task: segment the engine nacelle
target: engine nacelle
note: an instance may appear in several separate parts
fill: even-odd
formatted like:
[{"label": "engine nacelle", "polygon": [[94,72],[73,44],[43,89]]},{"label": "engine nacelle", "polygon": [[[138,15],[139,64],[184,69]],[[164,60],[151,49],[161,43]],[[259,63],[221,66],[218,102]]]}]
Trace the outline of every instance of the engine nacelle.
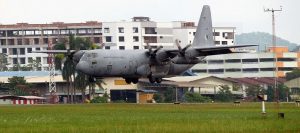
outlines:
[{"label": "engine nacelle", "polygon": [[200,54],[196,49],[190,48],[191,49],[187,49],[185,52],[185,57],[189,59],[193,59],[198,57]]},{"label": "engine nacelle", "polygon": [[165,62],[169,60],[169,57],[167,53],[163,50],[160,50],[156,53],[155,60],[160,63],[162,62]]}]

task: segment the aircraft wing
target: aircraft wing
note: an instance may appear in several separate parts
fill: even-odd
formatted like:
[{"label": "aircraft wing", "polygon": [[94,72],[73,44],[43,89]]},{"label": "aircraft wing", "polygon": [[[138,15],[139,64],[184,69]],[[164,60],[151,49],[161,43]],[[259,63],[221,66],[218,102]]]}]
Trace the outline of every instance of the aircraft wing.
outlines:
[{"label": "aircraft wing", "polygon": [[[68,53],[68,52],[68,51],[69,50],[44,50],[40,51],[32,51],[32,53],[41,53],[54,54],[64,54]],[[73,53],[77,51],[75,50],[71,50],[69,51],[70,53]]]},{"label": "aircraft wing", "polygon": [[228,45],[224,46],[211,46],[199,47],[195,47],[191,48],[194,49],[200,53],[200,56],[205,56],[214,55],[221,54],[236,53],[241,53],[239,52],[234,52],[231,50],[229,49],[234,48],[248,47],[255,46],[259,46],[257,45]]}]

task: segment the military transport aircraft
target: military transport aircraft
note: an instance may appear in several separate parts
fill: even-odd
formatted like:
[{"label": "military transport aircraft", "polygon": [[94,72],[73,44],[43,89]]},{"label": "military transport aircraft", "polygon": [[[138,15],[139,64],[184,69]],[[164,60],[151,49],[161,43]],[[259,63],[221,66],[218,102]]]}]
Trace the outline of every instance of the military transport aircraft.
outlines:
[{"label": "military transport aircraft", "polygon": [[155,82],[160,83],[163,77],[167,77],[179,75],[189,69],[196,64],[202,61],[206,56],[213,55],[235,53],[230,50],[233,48],[255,46],[257,45],[243,45],[221,46],[215,46],[213,38],[211,15],[210,8],[208,5],[204,5],[202,11],[194,39],[192,44],[188,45],[183,48],[176,42],[178,49],[166,49],[161,46],[154,50],[148,47],[148,49],[134,50],[106,50],[102,49],[90,50],[82,50],[78,51],[72,50],[58,50],[36,51],[38,53],[65,53],[69,52],[73,55],[72,59],[76,64],[76,70],[84,73],[90,76],[90,81],[95,81],[96,78],[109,77],[123,77],[128,84],[132,83],[136,84],[139,80],[139,78],[143,78],[147,77],[151,83]]}]

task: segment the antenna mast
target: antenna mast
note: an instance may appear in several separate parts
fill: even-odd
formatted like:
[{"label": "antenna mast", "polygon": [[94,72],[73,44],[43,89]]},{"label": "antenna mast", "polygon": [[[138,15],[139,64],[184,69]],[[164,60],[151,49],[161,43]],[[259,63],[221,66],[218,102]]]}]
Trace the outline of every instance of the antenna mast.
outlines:
[{"label": "antenna mast", "polygon": [[277,80],[277,75],[278,77],[277,73],[278,69],[277,66],[276,62],[277,64],[277,57],[275,49],[276,47],[276,41],[275,26],[275,18],[274,14],[275,12],[279,12],[282,11],[282,6],[280,6],[280,9],[273,9],[273,8],[271,9],[267,8],[269,9],[264,9],[264,12],[271,12],[272,14],[272,42],[273,46],[274,60],[274,69],[275,67],[274,76],[274,98],[278,104],[279,100],[279,93],[277,87],[278,87]]}]

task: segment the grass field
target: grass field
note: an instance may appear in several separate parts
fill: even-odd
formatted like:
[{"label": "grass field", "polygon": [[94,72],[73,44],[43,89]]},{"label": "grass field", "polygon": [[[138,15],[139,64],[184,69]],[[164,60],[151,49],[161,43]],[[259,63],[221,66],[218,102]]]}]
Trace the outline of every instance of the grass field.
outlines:
[{"label": "grass field", "polygon": [[56,132],[107,132],[155,132],[159,133],[170,132],[217,132],[249,132],[253,133],[260,132],[270,133],[277,132],[300,132],[300,107],[297,107],[293,104],[280,104],[280,111],[285,113],[285,119],[277,119],[277,110],[274,103],[270,103],[266,106],[268,114],[266,118],[261,117],[260,103],[243,103],[238,107],[231,104],[216,104],[182,104],[178,105],[170,104],[101,104],[57,105],[11,106],[0,106],[0,133],[21,132],[39,132],[37,133],[47,132],[51,133]]}]

